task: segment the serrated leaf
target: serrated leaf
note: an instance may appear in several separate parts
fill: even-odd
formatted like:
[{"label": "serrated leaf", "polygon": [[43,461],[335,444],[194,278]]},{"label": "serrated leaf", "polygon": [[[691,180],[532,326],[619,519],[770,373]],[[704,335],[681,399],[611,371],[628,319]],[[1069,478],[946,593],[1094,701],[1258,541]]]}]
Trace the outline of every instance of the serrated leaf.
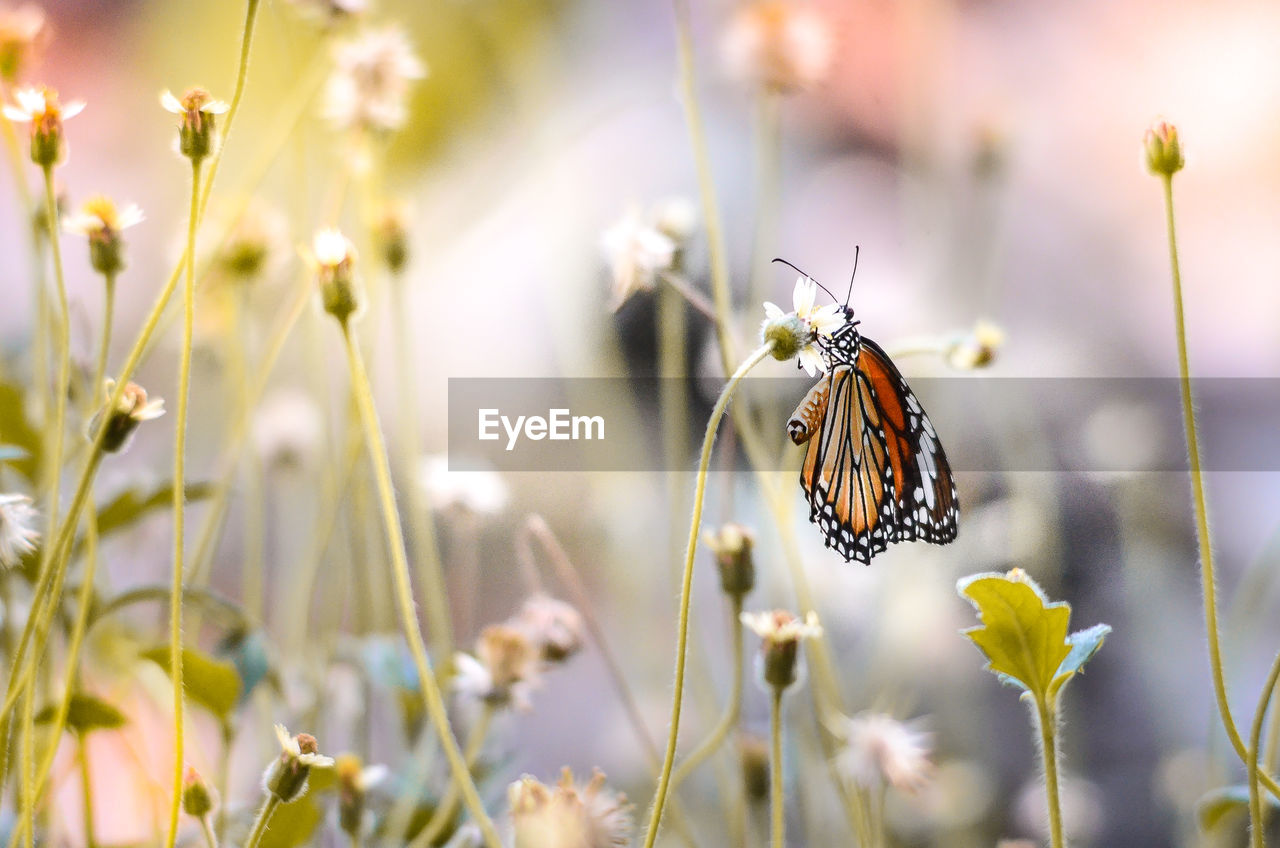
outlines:
[{"label": "serrated leaf", "polygon": [[[1247,785],[1230,785],[1209,791],[1198,800],[1196,806],[1197,818],[1202,831],[1207,832],[1217,828],[1230,815],[1237,812],[1247,812],[1249,804],[1249,791]],[[1269,793],[1264,791],[1261,797],[1263,802],[1273,809],[1280,809],[1280,803]]]},{"label": "serrated leaf", "polygon": [[1105,638],[1111,631],[1111,626],[1104,624],[1098,624],[1070,635],[1067,640],[1071,650],[1059,667],[1049,693],[1051,698],[1056,698],[1062,687],[1080,671],[1086,662],[1100,649]]},{"label": "serrated leaf", "polygon": [[5,458],[20,473],[29,480],[36,480],[41,455],[42,443],[40,432],[30,424],[26,411],[25,396],[19,387],[6,383],[0,383],[0,440],[5,446],[20,449],[25,453],[25,458]]},{"label": "serrated leaf", "polygon": [[[77,692],[71,695],[65,726],[69,730],[82,734],[99,729],[116,729],[127,723],[125,715],[112,705],[101,699],[89,694]],[[54,719],[58,705],[52,704],[42,709],[35,717],[36,723],[48,723]]]},{"label": "serrated leaf", "polygon": [[[187,697],[224,721],[228,720],[238,701],[242,682],[232,663],[219,660],[193,648],[183,648],[183,686]],[[141,656],[158,664],[169,674],[170,668],[169,646],[165,644],[144,651]]]},{"label": "serrated leaf", "polygon": [[1036,584],[1018,568],[1008,574],[979,574],[961,580],[957,585],[957,591],[975,605],[983,624],[963,631],[987,657],[989,671],[1006,678],[1030,692],[1040,701],[1047,695],[1060,666],[1072,650],[1067,642],[1070,612],[1070,606],[1063,602],[1050,603]]}]

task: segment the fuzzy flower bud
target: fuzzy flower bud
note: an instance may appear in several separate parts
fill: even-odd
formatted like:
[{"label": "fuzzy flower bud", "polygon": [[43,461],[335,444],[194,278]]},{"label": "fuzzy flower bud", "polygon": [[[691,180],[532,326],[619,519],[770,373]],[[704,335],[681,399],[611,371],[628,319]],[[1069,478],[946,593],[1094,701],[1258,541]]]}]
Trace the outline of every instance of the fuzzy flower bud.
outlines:
[{"label": "fuzzy flower bud", "polygon": [[379,765],[363,767],[359,757],[349,754],[338,757],[334,763],[338,781],[338,798],[339,825],[344,832],[351,836],[356,837],[361,833],[366,799],[368,790],[384,779],[387,773],[386,767]]},{"label": "fuzzy flower bud", "polygon": [[382,260],[394,275],[402,271],[407,263],[409,253],[408,249],[407,214],[403,204],[391,204],[384,212],[376,227],[376,237]]},{"label": "fuzzy flower bud", "polygon": [[29,122],[31,126],[30,139],[30,156],[32,161],[43,168],[51,168],[65,158],[65,145],[62,121],[75,117],[86,105],[81,101],[74,101],[62,107],[56,91],[46,88],[39,89],[28,88],[18,90],[15,94],[17,105],[5,105],[2,112],[13,122]]},{"label": "fuzzy flower bud", "polygon": [[334,759],[319,754],[317,739],[306,733],[291,736],[283,725],[275,724],[275,731],[282,750],[281,755],[272,761],[263,776],[264,791],[273,795],[283,803],[288,803],[300,797],[305,791],[308,777],[312,767],[326,768],[334,765]]},{"label": "fuzzy flower bud", "polygon": [[96,413],[90,423],[89,432],[91,438],[96,438],[99,426],[105,427],[106,432],[102,445],[103,452],[118,453],[126,448],[140,423],[157,418],[164,414],[163,399],[148,400],[146,390],[135,383],[127,383],[117,404],[112,408],[108,408],[116,383],[108,378],[105,384],[105,399],[103,407]]},{"label": "fuzzy flower bud", "polygon": [[185,813],[197,819],[202,819],[211,813],[216,805],[213,791],[194,768],[189,767],[184,778],[182,793],[182,807]]},{"label": "fuzzy flower bud", "polygon": [[361,300],[354,269],[356,254],[353,244],[337,229],[324,229],[315,234],[309,259],[317,275],[325,310],[344,324],[359,309]]},{"label": "fuzzy flower bud", "polygon": [[209,92],[199,87],[191,87],[178,99],[168,89],[161,94],[161,104],[167,111],[180,116],[178,149],[181,154],[194,162],[199,162],[216,150],[219,141],[216,126],[216,116],[228,112],[229,104],[213,99]]},{"label": "fuzzy flower bud", "polygon": [[814,612],[810,611],[802,622],[784,609],[766,612],[741,614],[741,622],[762,638],[761,653],[761,675],[765,684],[773,689],[786,689],[796,682],[798,674],[799,643],[803,639],[821,636],[822,629]]},{"label": "fuzzy flower bud", "polygon": [[1171,176],[1183,168],[1185,161],[1176,126],[1163,121],[1158,121],[1147,130],[1144,136],[1144,146],[1146,165],[1153,174]]},{"label": "fuzzy flower bud", "polygon": [[755,568],[753,558],[754,535],[747,527],[733,523],[724,524],[716,533],[706,533],[705,541],[715,557],[720,573],[722,589],[727,596],[740,598],[751,592],[755,584]]},{"label": "fuzzy flower bud", "polygon": [[63,219],[63,226],[67,231],[88,237],[90,260],[93,269],[104,275],[112,277],[125,269],[122,231],[142,221],[144,216],[138,206],[131,204],[120,210],[109,197],[98,195],[86,200],[79,213]]}]

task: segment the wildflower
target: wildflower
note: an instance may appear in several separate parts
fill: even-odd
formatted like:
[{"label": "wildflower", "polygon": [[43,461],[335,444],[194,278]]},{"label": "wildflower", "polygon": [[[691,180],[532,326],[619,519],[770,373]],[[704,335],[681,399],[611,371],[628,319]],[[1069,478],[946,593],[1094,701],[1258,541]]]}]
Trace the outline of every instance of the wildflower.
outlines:
[{"label": "wildflower", "polygon": [[279,256],[284,252],[281,248],[287,238],[287,226],[279,211],[255,200],[250,202],[227,228],[224,224],[218,232],[227,231],[226,237],[220,241],[214,261],[230,277],[244,281],[262,275],[272,259]]},{"label": "wildflower", "polygon": [[520,609],[510,622],[511,626],[525,633],[538,649],[542,660],[549,663],[563,662],[581,649],[584,639],[582,615],[571,605],[542,593],[536,593],[525,601]]},{"label": "wildflower", "polygon": [[324,105],[325,116],[339,129],[353,129],[384,133],[396,130],[404,124],[407,114],[406,104],[410,82],[427,76],[426,66],[418,59],[403,32],[394,26],[366,31],[354,39],[338,44],[334,51],[334,69],[327,83]]},{"label": "wildflower", "polygon": [[0,10],[0,77],[10,84],[17,79],[42,35],[46,33],[46,19],[42,10],[34,5],[26,4],[18,7]]},{"label": "wildflower", "polygon": [[266,398],[255,412],[252,424],[252,440],[257,454],[266,465],[278,467],[296,467],[317,450],[323,437],[323,423],[320,411],[308,395],[295,389],[279,389]]},{"label": "wildflower", "polygon": [[2,494],[0,498],[0,567],[9,568],[19,565],[25,556],[35,551],[40,535],[33,527],[36,521],[37,513],[29,497],[18,494]]},{"label": "wildflower", "polygon": [[652,215],[654,226],[657,230],[670,238],[679,246],[688,241],[696,230],[698,215],[695,205],[689,199],[682,197],[673,197],[660,202],[655,208]]},{"label": "wildflower", "polygon": [[144,216],[137,204],[129,204],[120,210],[108,196],[96,195],[86,200],[78,213],[64,218],[63,226],[67,231],[88,237],[91,265],[96,271],[107,276],[115,275],[125,268],[121,235],[122,231],[141,222]]},{"label": "wildflower", "polygon": [[658,275],[674,269],[678,244],[672,235],[659,229],[657,225],[645,217],[638,207],[631,207],[624,217],[604,232],[601,245],[613,277],[613,295],[611,308],[616,311],[630,296],[641,291],[650,291],[655,287]]},{"label": "wildflower", "polygon": [[31,141],[30,156],[33,162],[43,168],[50,168],[64,159],[65,149],[63,134],[63,121],[72,118],[83,110],[86,104],[82,101],[73,101],[63,106],[59,102],[57,92],[47,88],[24,88],[15,92],[16,106],[7,104],[3,108],[4,115],[14,122],[31,122]]},{"label": "wildflower", "polygon": [[920,788],[929,776],[933,766],[928,759],[930,735],[885,714],[866,712],[844,720],[840,733],[844,741],[844,748],[836,757],[837,767],[846,779],[864,789],[888,786],[911,792]]},{"label": "wildflower", "polygon": [[193,767],[189,767],[184,778],[181,799],[184,812],[196,819],[202,819],[213,811],[216,805],[214,792]]},{"label": "wildflower", "polygon": [[460,694],[498,706],[511,705],[520,710],[526,710],[530,707],[529,692],[536,683],[536,666],[540,651],[523,631],[507,625],[494,625],[484,628],[476,644],[476,657],[459,652],[454,658],[457,672],[452,685]]},{"label": "wildflower", "polygon": [[230,106],[222,101],[213,99],[209,92],[199,87],[191,87],[178,99],[168,89],[161,93],[161,104],[167,111],[183,117],[179,127],[179,153],[197,163],[215,151],[219,141],[216,128],[216,116],[226,113]]},{"label": "wildflower", "polygon": [[401,272],[408,261],[408,243],[407,220],[409,216],[407,205],[403,203],[391,203],[385,208],[381,217],[375,226],[375,233],[381,257],[392,273]]},{"label": "wildflower", "polygon": [[272,761],[263,777],[264,790],[278,798],[283,804],[299,798],[304,792],[311,767],[328,768],[334,765],[334,759],[318,753],[318,744],[316,738],[306,733],[291,736],[283,725],[275,724],[274,729],[282,750],[281,755]]},{"label": "wildflower", "polygon": [[978,321],[969,333],[954,340],[946,346],[944,354],[951,367],[960,370],[973,370],[991,365],[994,361],[1005,340],[1005,335],[1002,329],[995,324],[985,321]]},{"label": "wildflower", "polygon": [[483,470],[453,471],[449,469],[448,455],[427,456],[420,462],[419,483],[432,506],[438,509],[459,509],[482,515],[497,513],[505,507],[509,499],[509,489],[497,472]]},{"label": "wildflower", "polygon": [[109,379],[105,381],[106,401],[90,422],[89,431],[91,438],[95,438],[100,424],[105,427],[106,433],[102,445],[103,452],[116,453],[126,449],[134,432],[140,423],[157,418],[164,414],[164,399],[148,400],[146,390],[135,383],[127,383],[116,406],[108,410],[107,406],[115,390],[116,381]]},{"label": "wildflower", "polygon": [[770,793],[770,746],[768,740],[756,734],[740,733],[737,739],[739,758],[745,790],[748,798],[757,802],[766,800]]},{"label": "wildflower", "polygon": [[757,613],[743,612],[740,617],[741,623],[761,637],[762,677],[766,684],[776,689],[786,689],[797,680],[798,651],[800,640],[818,638],[823,633],[816,614],[810,610],[803,621],[783,609]]},{"label": "wildflower", "polygon": [[386,778],[389,770],[383,765],[363,766],[358,756],[344,755],[337,758],[335,765],[338,783],[339,800],[338,804],[340,828],[346,833],[354,837],[361,833],[365,801],[368,791]]},{"label": "wildflower", "polygon": [[834,53],[834,44],[829,23],[811,7],[780,0],[757,0],[739,8],[729,24],[723,43],[724,56],[730,71],[741,80],[781,93],[792,92],[811,87],[821,81],[828,73]]},{"label": "wildflower", "polygon": [[1157,121],[1144,134],[1144,148],[1146,165],[1151,173],[1170,177],[1183,168],[1185,161],[1176,126],[1163,121]]},{"label": "wildflower", "polygon": [[514,848],[623,848],[630,844],[633,827],[632,808],[623,794],[607,790],[605,774],[595,769],[592,779],[584,786],[576,784],[571,770],[566,767],[555,787],[549,787],[527,775],[508,786],[508,797],[514,835]]},{"label": "wildflower", "polygon": [[761,327],[761,340],[774,342],[772,354],[779,362],[798,357],[801,365],[812,376],[826,371],[826,364],[815,343],[821,337],[829,337],[845,323],[845,315],[841,307],[833,304],[815,308],[817,285],[811,278],[802,277],[797,279],[793,294],[793,312],[785,313],[773,303],[764,303],[766,318]]},{"label": "wildflower", "polygon": [[305,256],[316,271],[325,310],[342,322],[346,322],[359,308],[361,299],[354,274],[355,249],[351,242],[337,229],[322,229],[315,234],[311,254]]},{"label": "wildflower", "polygon": [[705,533],[705,543],[712,552],[719,568],[722,588],[726,595],[741,598],[753,589],[755,581],[755,568],[752,554],[754,535],[747,527],[733,523],[726,523],[715,534]]}]

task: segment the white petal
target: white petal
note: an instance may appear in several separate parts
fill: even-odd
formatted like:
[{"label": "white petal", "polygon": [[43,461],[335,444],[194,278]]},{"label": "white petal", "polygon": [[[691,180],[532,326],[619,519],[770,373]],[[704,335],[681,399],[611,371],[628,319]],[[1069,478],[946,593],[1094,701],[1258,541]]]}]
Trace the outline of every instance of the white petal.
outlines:
[{"label": "white petal", "polygon": [[15,97],[19,105],[28,116],[32,116],[45,113],[46,107],[46,100],[43,91],[32,88],[17,90]]},{"label": "white petal", "polygon": [[771,302],[765,302],[763,305],[767,318],[771,320],[775,320],[782,317],[785,314],[781,308]]},{"label": "white petal", "polygon": [[808,317],[808,322],[813,329],[820,334],[829,336],[844,325],[846,319],[842,308],[837,305],[827,305],[813,310]]},{"label": "white petal", "polygon": [[31,115],[20,107],[7,104],[3,105],[3,113],[10,121],[23,123],[28,122],[32,119]]},{"label": "white petal", "polygon": [[77,115],[84,110],[87,102],[78,100],[69,103],[62,107],[61,112],[61,116],[64,121]]},{"label": "white petal", "polygon": [[175,114],[182,114],[185,110],[179,100],[167,89],[161,93],[160,100],[162,107],[168,111]]},{"label": "white petal", "polygon": [[812,280],[806,277],[802,277],[797,280],[793,293],[793,304],[794,310],[802,319],[806,318],[812,309],[816,298],[817,286]]},{"label": "white petal", "polygon": [[201,107],[200,111],[209,114],[222,114],[228,111],[230,107],[228,103],[220,100],[212,100]]},{"label": "white petal", "polygon": [[101,228],[101,220],[95,216],[79,213],[65,216],[62,221],[62,226],[65,231],[79,235],[86,235],[91,231]]},{"label": "white petal", "polygon": [[119,229],[125,229],[134,226],[144,220],[144,213],[138,205],[134,204],[130,204],[119,212]]},{"label": "white petal", "polygon": [[819,373],[824,373],[826,369],[826,365],[825,361],[814,346],[810,345],[801,350],[798,357],[800,363],[811,377],[815,376]]}]

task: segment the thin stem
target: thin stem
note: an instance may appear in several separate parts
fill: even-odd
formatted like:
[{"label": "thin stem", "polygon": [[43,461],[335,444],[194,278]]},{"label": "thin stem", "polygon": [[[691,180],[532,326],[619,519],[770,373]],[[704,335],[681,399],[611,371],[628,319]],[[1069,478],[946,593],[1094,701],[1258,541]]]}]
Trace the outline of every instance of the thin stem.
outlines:
[{"label": "thin stem", "polygon": [[1056,717],[1053,706],[1037,702],[1037,715],[1040,734],[1040,744],[1044,768],[1050,832],[1051,848],[1065,848],[1066,843],[1064,839],[1060,805],[1059,782],[1057,762]]},{"label": "thin stem", "polygon": [[689,286],[688,281],[680,274],[672,272],[664,272],[659,275],[659,279],[677,293],[693,308],[713,323],[717,322],[717,317],[714,306],[698,291]]},{"label": "thin stem", "polygon": [[257,848],[268,827],[271,818],[281,803],[278,797],[271,793],[267,798],[257,815],[245,843],[244,848]]},{"label": "thin stem", "polygon": [[[87,734],[82,732],[78,735],[79,747],[79,767],[82,795],[83,826],[87,848],[95,848],[96,844],[92,795],[92,785],[88,754]],[[56,739],[50,743],[56,748]]]},{"label": "thin stem", "polygon": [[449,764],[453,780],[459,787],[468,810],[479,827],[488,848],[502,848],[495,827],[486,812],[468,768],[451,730],[442,695],[432,670],[416,615],[403,535],[396,507],[387,454],[370,385],[354,330],[347,321],[342,321],[341,326],[349,367],[352,387],[376,479],[383,521],[392,560],[394,587],[404,634],[415,663],[426,710],[434,726]]},{"label": "thin stem", "polygon": [[107,369],[114,314],[116,273],[112,272],[104,275],[104,313],[98,354],[95,367],[93,379],[86,394],[91,406],[99,400]]},{"label": "thin stem", "polygon": [[674,691],[667,747],[655,794],[645,840],[645,848],[653,848],[656,841],[672,773],[678,740],[686,662],[686,653],[694,558],[696,552],[708,471],[713,446],[719,423],[737,386],[750,370],[772,352],[773,343],[768,342],[755,350],[736,370],[724,387],[713,409],[704,435],[696,481],[690,531],[686,549],[678,624]]},{"label": "thin stem", "polygon": [[185,457],[194,320],[195,275],[194,266],[197,227],[199,218],[201,159],[193,159],[186,254],[182,345],[180,357],[172,484],[174,541],[170,606],[170,646],[169,669],[173,687],[174,764],[167,848],[174,848],[179,821],[184,770],[184,708],[182,630],[185,524]]},{"label": "thin stem", "polygon": [[[410,844],[410,848],[424,848],[433,844],[454,819],[458,808],[459,796],[456,783],[451,783],[428,823]],[[496,709],[491,703],[485,702],[475,723],[469,731],[464,756],[469,771],[474,768],[487,736]]]},{"label": "thin stem", "polygon": [[1246,763],[1248,770],[1248,781],[1250,801],[1251,843],[1252,848],[1262,848],[1265,844],[1265,823],[1259,781],[1260,767],[1259,758],[1261,738],[1266,715],[1278,681],[1280,681],[1280,653],[1278,653],[1272,664],[1267,680],[1263,688],[1253,720]]},{"label": "thin stem", "polygon": [[246,84],[250,52],[260,0],[248,0],[243,28],[236,80],[230,104],[221,128],[221,141],[212,154],[206,180],[202,190],[198,217],[202,217],[207,205],[213,183],[216,176],[231,128],[237,115]]},{"label": "thin stem", "polygon": [[[1163,175],[1162,180],[1171,268],[1182,404],[1199,547],[1205,622],[1212,679],[1218,711],[1229,740],[1240,760],[1247,763],[1249,756],[1231,712],[1225,677],[1217,616],[1216,581],[1194,406],[1191,391],[1180,269],[1178,256],[1171,175]],[[1280,797],[1280,785],[1267,773],[1259,771],[1258,778],[1274,796]]]},{"label": "thin stem", "polygon": [[199,818],[199,822],[206,846],[206,848],[218,848],[218,841],[213,827],[210,822],[210,816],[206,815]]},{"label": "thin stem", "polygon": [[783,848],[785,837],[785,800],[783,788],[782,739],[782,699],[785,690],[781,687],[774,687],[771,700],[771,753],[770,760],[771,782],[771,848]]},{"label": "thin stem", "polygon": [[744,628],[739,621],[743,608],[743,597],[737,595],[732,597],[730,622],[732,649],[733,676],[729,698],[721,717],[707,738],[690,754],[683,760],[673,773],[671,791],[675,792],[689,774],[720,747],[738,722],[741,710],[743,683],[743,662]]}]

